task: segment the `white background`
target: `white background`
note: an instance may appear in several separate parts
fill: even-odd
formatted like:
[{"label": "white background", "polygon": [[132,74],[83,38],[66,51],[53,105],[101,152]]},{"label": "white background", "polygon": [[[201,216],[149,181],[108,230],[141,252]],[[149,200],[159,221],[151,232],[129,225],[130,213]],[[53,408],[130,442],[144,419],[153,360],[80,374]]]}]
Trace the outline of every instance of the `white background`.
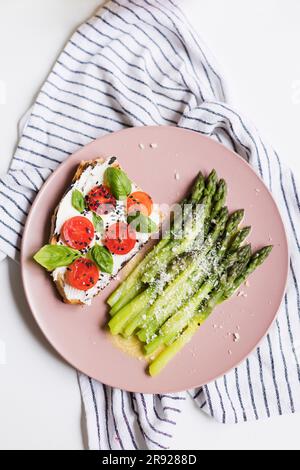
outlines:
[{"label": "white background", "polygon": [[[300,119],[300,65],[299,54],[300,32],[300,0],[183,0],[184,7],[190,19],[213,51],[226,72],[230,86],[232,102],[246,113],[275,145],[284,159],[299,173],[300,165],[298,136]],[[5,260],[0,267],[0,449],[83,449],[86,445],[82,435],[83,423],[80,398],[75,371],[62,362],[46,343],[35,324],[27,307],[22,290],[19,267]],[[53,62],[74,28],[89,16],[102,0],[0,0],[0,174],[7,170],[17,139],[17,121],[29,106],[51,67]],[[190,402],[179,420],[175,449],[300,449],[299,433],[300,416],[288,416],[267,421],[233,426],[218,424],[204,415]]]}]

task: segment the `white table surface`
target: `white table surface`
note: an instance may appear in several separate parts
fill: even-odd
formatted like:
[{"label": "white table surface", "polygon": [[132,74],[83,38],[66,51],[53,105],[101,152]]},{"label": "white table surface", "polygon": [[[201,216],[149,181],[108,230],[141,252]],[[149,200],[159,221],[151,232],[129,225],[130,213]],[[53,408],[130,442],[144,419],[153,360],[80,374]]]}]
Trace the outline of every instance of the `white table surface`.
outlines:
[{"label": "white table surface", "polygon": [[[284,159],[300,174],[300,164],[298,139],[300,116],[300,66],[299,55],[300,31],[299,26],[300,0],[197,0],[184,0],[185,8],[191,20],[210,46],[227,73],[231,87],[233,102],[241,108],[273,142]],[[1,293],[0,300],[0,449],[83,449],[86,445],[81,430],[83,421],[76,373],[56,355],[46,343],[34,322],[24,298],[18,266],[6,260],[0,264]],[[17,140],[17,122],[32,101],[57,55],[73,29],[93,12],[102,0],[1,0],[0,8],[0,174],[7,170]],[[300,415],[277,418],[268,421],[232,426],[218,424],[204,415],[190,401],[184,414],[179,418],[175,449],[300,449],[299,433]]]}]

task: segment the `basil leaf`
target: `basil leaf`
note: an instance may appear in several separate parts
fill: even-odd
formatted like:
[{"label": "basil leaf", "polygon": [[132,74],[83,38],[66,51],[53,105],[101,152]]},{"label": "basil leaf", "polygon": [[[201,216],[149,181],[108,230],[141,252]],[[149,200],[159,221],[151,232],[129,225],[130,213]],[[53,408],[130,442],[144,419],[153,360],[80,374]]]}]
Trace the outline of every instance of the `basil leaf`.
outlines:
[{"label": "basil leaf", "polygon": [[104,223],[102,218],[95,213],[93,211],[93,224],[95,228],[96,232],[97,232],[102,234],[104,230]]},{"label": "basil leaf", "polygon": [[103,246],[99,245],[95,245],[91,250],[91,256],[92,258],[98,266],[100,270],[101,271],[106,273],[111,274],[113,270],[113,257],[109,250]]},{"label": "basil leaf", "polygon": [[125,172],[119,168],[110,167],[106,169],[104,176],[104,180],[109,189],[116,199],[121,200],[125,199],[131,192],[132,184]]},{"label": "basil leaf", "polygon": [[72,249],[68,247],[60,245],[45,245],[33,257],[35,261],[49,271],[53,271],[55,269],[59,267],[63,267],[68,266],[74,262],[78,258],[82,256],[80,252]]},{"label": "basil leaf", "polygon": [[85,200],[83,195],[79,190],[75,189],[72,193],[72,205],[75,209],[81,213],[83,213],[86,208]]},{"label": "basil leaf", "polygon": [[156,223],[150,218],[139,212],[128,216],[127,220],[128,224],[138,232],[143,233],[152,233],[157,231],[158,227]]}]

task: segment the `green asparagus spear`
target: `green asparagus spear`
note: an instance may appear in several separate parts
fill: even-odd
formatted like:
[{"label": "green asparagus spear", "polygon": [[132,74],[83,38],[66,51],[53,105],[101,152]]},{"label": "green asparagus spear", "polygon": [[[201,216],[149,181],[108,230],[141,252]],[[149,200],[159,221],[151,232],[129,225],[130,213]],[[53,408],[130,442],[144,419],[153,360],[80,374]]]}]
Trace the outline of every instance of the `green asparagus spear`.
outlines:
[{"label": "green asparagus spear", "polygon": [[[113,316],[139,294],[144,288],[141,277],[148,267],[158,254],[162,257],[166,247],[173,243],[171,237],[180,236],[182,229],[182,224],[184,223],[181,219],[176,221],[168,239],[163,239],[147,254],[145,258],[135,269],[117,290],[121,288],[125,284],[126,288],[120,297],[112,306],[110,313]],[[193,209],[189,204],[188,209],[184,215],[185,219],[190,222],[184,222],[187,224],[192,221],[191,216]],[[109,302],[111,302],[109,297]]]},{"label": "green asparagus spear", "polygon": [[[244,210],[238,210],[233,213],[229,216],[228,223],[227,221],[225,232],[222,239],[221,240],[220,246],[218,252],[218,256],[221,258],[231,244],[232,246],[232,242],[235,236],[238,229],[238,227],[244,216]],[[234,253],[240,246],[240,244],[238,244],[234,250],[230,250],[230,253]]]},{"label": "green asparagus spear", "polygon": [[213,203],[213,199],[217,190],[217,186],[218,180],[217,174],[215,170],[212,170],[212,171],[207,178],[206,182],[206,186],[204,192],[204,194],[207,198],[206,212],[206,216],[204,226],[205,226],[204,231],[204,232],[205,237],[208,233],[210,229],[211,219],[211,214]]},{"label": "green asparagus spear", "polygon": [[195,316],[186,329],[175,341],[161,352],[149,366],[149,372],[151,376],[157,376],[161,371],[169,362],[191,339],[201,325],[211,313],[217,304],[222,302],[232,296],[233,294],[254,270],[258,268],[266,259],[269,255],[273,247],[268,246],[254,254],[245,268],[242,274],[236,276],[233,270],[229,280],[221,288],[216,290],[207,305],[205,309]]},{"label": "green asparagus spear", "polygon": [[[223,274],[219,284],[209,297],[208,302],[204,303],[202,308],[200,309],[195,318],[197,319],[198,326],[202,325],[216,306],[224,301],[224,291],[230,287],[228,286],[233,286],[236,280],[247,268],[251,255],[251,247],[249,245],[240,249],[240,260],[236,262],[233,266],[228,269],[227,275]],[[181,321],[181,325],[173,325],[173,329],[169,327],[169,333],[165,334],[165,338],[161,335],[154,339],[151,346],[151,343],[145,347],[146,354],[151,354],[155,353],[157,349],[163,345],[171,345],[178,337],[184,328],[188,326],[189,320],[185,322]],[[178,326],[178,330],[176,331],[176,326]]]},{"label": "green asparagus spear", "polygon": [[[214,274],[207,279],[207,280],[190,300],[169,319],[161,328],[158,336],[148,344],[145,347],[146,354],[152,354],[163,344],[168,344],[168,342],[185,328],[200,306],[204,298],[211,293],[211,292],[218,283],[218,291],[222,291],[222,287],[226,283],[231,284],[233,279],[237,277],[241,270],[240,267],[244,270],[251,257],[251,245],[246,246],[241,248],[233,254],[227,256],[219,267],[218,274]],[[227,269],[230,274],[228,278],[223,274]],[[233,264],[232,273],[229,269]]]},{"label": "green asparagus spear", "polygon": [[[169,231],[165,233],[162,239],[158,243],[146,256],[139,264],[118,287],[110,296],[107,301],[110,306],[113,308],[118,301],[118,304],[111,313],[114,314],[131,300],[142,290],[143,286],[141,278],[151,260],[155,258],[159,252],[167,246],[176,231],[176,221],[174,221],[174,226]],[[187,202],[190,203],[200,203],[205,187],[205,181],[201,172],[200,172],[193,188],[191,197],[183,201],[182,205]]]},{"label": "green asparagus spear", "polygon": [[145,342],[147,338],[151,338],[155,332],[176,309],[187,295],[191,295],[193,288],[197,287],[196,283],[200,281],[208,267],[210,267],[210,263],[204,262],[207,255],[211,251],[219,236],[223,233],[228,217],[228,208],[223,208],[219,214],[216,223],[199,252],[187,268],[172,282],[168,286],[164,292],[157,299],[146,314],[146,319],[140,322],[140,327],[143,323],[147,326],[139,332],[138,336],[141,341]]},{"label": "green asparagus spear", "polygon": [[[197,178],[197,179],[193,188],[190,200],[191,203],[198,203],[202,200],[201,199],[204,192],[205,186],[205,180],[203,175],[200,171]],[[187,203],[189,202],[188,200]]]},{"label": "green asparagus spear", "polygon": [[236,233],[236,234],[231,242],[230,248],[229,252],[233,252],[243,243],[250,233],[251,231],[251,227],[246,227],[241,229]]},{"label": "green asparagus spear", "polygon": [[[199,268],[193,276],[189,271],[179,277],[174,290],[174,284],[170,284],[166,291],[162,293],[153,306],[148,308],[145,306],[138,312],[134,309],[136,315],[131,315],[127,323],[123,333],[125,337],[131,336],[136,329],[144,324],[147,325],[139,334],[139,338],[144,341],[148,338],[151,338],[155,333],[154,328],[160,326],[165,320],[169,316],[180,306],[187,297],[193,295],[205,274]],[[222,258],[236,230],[244,215],[244,211],[240,210],[235,212],[230,216],[226,225],[225,234],[221,240],[220,247],[217,254],[219,260]],[[221,227],[215,227],[211,237],[204,246],[204,250],[200,258],[203,260],[222,229],[222,224]],[[148,287],[149,303],[151,298],[154,299],[152,293],[154,288]],[[212,267],[216,262],[216,253],[211,256],[211,260]],[[148,325],[151,314],[153,318],[152,325]],[[226,208],[219,214],[221,216],[226,214]],[[205,265],[209,264],[208,258]],[[199,259],[198,265],[201,263]],[[184,273],[183,267],[182,272]]]},{"label": "green asparagus spear", "polygon": [[192,338],[199,328],[204,322],[212,312],[215,307],[220,301],[222,297],[222,291],[216,291],[206,307],[199,315],[194,317],[188,326],[180,336],[172,343],[161,352],[152,362],[149,366],[149,374],[153,377],[158,375],[167,365],[175,356],[176,354],[182,350],[184,346],[190,342]]},{"label": "green asparagus spear", "polygon": [[[109,327],[112,334],[115,335],[120,334],[126,323],[146,306],[149,301],[149,292],[145,291],[131,301],[130,304],[125,305],[117,314],[112,317],[108,324]],[[154,293],[151,295],[155,295]]]},{"label": "green asparagus spear", "polygon": [[[249,251],[241,252],[240,260],[233,265],[228,267],[227,273],[222,276],[220,281],[220,285],[216,289],[209,297],[209,302],[203,304],[203,305],[199,312],[203,321],[207,318],[208,315],[217,304],[224,300],[224,291],[226,284],[231,285],[236,279],[239,276],[243,273],[246,268],[251,256],[251,249],[246,247],[245,249]],[[173,343],[178,337],[181,331],[177,331],[175,335],[170,335],[165,339],[164,344],[169,345]],[[157,339],[157,344],[161,345],[162,343],[158,341],[159,337]],[[228,253],[228,257],[232,255],[232,253]],[[207,309],[209,305],[212,309]],[[243,246],[240,250],[244,250]]]},{"label": "green asparagus spear", "polygon": [[[128,286],[127,289],[115,303],[112,307],[110,311],[111,316],[113,316],[145,289],[145,285],[142,281],[142,275],[148,268],[152,264],[152,260],[157,256],[161,259],[166,251],[168,252],[170,247],[172,247],[175,242],[170,238],[164,247],[162,243],[163,239],[147,254],[145,259],[140,264],[124,282]],[[193,217],[195,213],[192,205],[188,204],[182,218],[181,214],[175,221],[171,237],[182,237],[182,227],[184,223],[188,227],[192,225],[193,221],[192,217]],[[151,298],[153,297],[153,293],[156,290],[155,287],[151,289]],[[134,279],[135,283],[133,284]]]},{"label": "green asparagus spear", "polygon": [[[247,227],[243,228],[236,233],[235,232],[244,215],[244,210],[240,210],[235,212],[231,215],[229,219],[226,227],[226,231],[220,247],[219,255],[225,252],[228,245],[230,243],[229,253],[236,251],[250,233],[252,227]],[[125,305],[130,302],[133,298],[141,292],[139,283],[135,283],[130,292],[130,297],[124,298],[124,302],[116,302],[115,306],[111,310],[111,314],[113,315],[117,312]],[[132,325],[128,328],[127,335],[133,334],[130,333]],[[135,322],[135,327],[138,327],[137,316]]]},{"label": "green asparagus spear", "polygon": [[211,218],[214,219],[225,204],[227,195],[227,186],[226,182],[222,179],[221,179],[218,184],[217,190],[213,199],[212,205]]},{"label": "green asparagus spear", "polygon": [[213,169],[208,176],[206,182],[205,194],[213,198],[214,195],[216,190],[218,181],[218,177],[215,169]]},{"label": "green asparagus spear", "polygon": [[183,236],[181,239],[174,239],[163,249],[160,252],[149,264],[142,277],[142,281],[147,284],[150,284],[155,281],[158,274],[165,271],[168,264],[178,256],[183,253],[191,249],[197,237],[203,240],[204,213],[205,213],[204,207],[200,206],[191,215],[187,220],[184,227]]},{"label": "green asparagus spear", "polygon": [[232,286],[228,285],[224,293],[224,299],[230,298],[239,287],[240,285],[244,283],[247,279],[259,266],[263,264],[270,254],[274,246],[267,246],[256,252],[252,257],[250,261],[243,273],[237,278]]},{"label": "green asparagus spear", "polygon": [[[147,311],[147,310],[159,294],[161,294],[166,284],[176,278],[180,272],[179,267],[176,263],[172,264],[163,278],[158,280],[156,284],[143,291],[117,312],[110,321],[109,326],[113,335],[124,333],[123,330],[128,324],[131,325],[137,315]],[[184,257],[180,262],[180,268],[182,265],[182,269],[188,265],[189,261],[189,257]],[[129,337],[133,331],[128,334],[128,332],[123,336]]]},{"label": "green asparagus spear", "polygon": [[143,285],[141,278],[147,265],[169,242],[169,238],[163,238],[146,256],[134,269],[122,283],[118,287],[111,295],[108,299],[107,302],[112,308],[110,313],[113,315],[116,313],[131,300],[140,292],[142,291]]},{"label": "green asparagus spear", "polygon": [[[139,327],[146,325],[149,320],[153,315],[153,304],[145,308],[141,309],[141,311],[134,316],[127,324],[123,334],[124,334],[125,338],[129,338]],[[198,280],[197,276],[195,276],[190,278],[188,283],[184,287],[185,290],[183,295],[187,295],[188,292],[192,293],[193,286]],[[169,291],[167,286],[166,291],[161,293],[161,295],[157,298],[156,311],[159,307],[160,303],[159,299],[163,297],[165,299],[167,296]],[[168,306],[165,310],[164,315],[165,315],[174,308],[173,303],[171,307]],[[175,292],[173,296],[177,297],[177,292]],[[189,258],[191,263],[192,259]],[[147,289],[148,291],[151,287]],[[142,333],[139,334],[142,336]]]}]

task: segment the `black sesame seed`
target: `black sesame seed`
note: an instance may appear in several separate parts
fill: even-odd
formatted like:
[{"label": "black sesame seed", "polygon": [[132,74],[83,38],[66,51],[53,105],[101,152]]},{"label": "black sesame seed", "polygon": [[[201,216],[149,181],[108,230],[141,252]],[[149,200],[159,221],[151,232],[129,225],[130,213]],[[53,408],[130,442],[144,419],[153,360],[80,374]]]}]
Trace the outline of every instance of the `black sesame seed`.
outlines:
[{"label": "black sesame seed", "polygon": [[109,160],[108,165],[112,165],[116,160],[116,157],[113,157]]}]

